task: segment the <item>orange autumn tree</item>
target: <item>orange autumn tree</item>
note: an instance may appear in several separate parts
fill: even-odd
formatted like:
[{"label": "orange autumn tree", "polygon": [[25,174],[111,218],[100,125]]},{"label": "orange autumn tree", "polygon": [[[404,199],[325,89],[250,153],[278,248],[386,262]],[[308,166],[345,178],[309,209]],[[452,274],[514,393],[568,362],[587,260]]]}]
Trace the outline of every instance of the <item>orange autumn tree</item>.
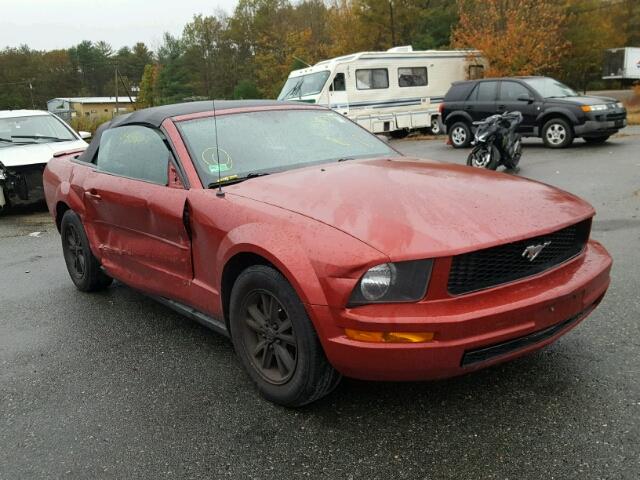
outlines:
[{"label": "orange autumn tree", "polygon": [[569,47],[563,35],[566,18],[566,14],[561,2],[553,0],[457,0],[460,21],[452,34],[452,44],[459,48],[472,48],[480,51],[489,64],[485,72],[487,76],[530,75],[554,71]]}]

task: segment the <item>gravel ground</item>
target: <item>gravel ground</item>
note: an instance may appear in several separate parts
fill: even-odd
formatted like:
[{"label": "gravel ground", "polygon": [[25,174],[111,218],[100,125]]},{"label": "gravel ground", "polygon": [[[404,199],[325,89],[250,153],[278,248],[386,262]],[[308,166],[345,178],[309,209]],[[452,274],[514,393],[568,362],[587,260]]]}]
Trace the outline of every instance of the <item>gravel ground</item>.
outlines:
[{"label": "gravel ground", "polygon": [[[42,208],[23,209],[0,220],[0,479],[51,478],[237,478],[534,479],[636,479],[640,477],[640,255],[640,129],[627,129],[625,134],[598,148],[579,143],[563,151],[544,150],[538,140],[527,140],[519,174],[549,183],[586,197],[598,210],[593,235],[611,251],[615,261],[611,289],[600,307],[576,329],[540,353],[460,378],[432,383],[374,383],[345,380],[334,394],[301,410],[287,410],[262,401],[241,369],[228,341],[120,284],[101,293],[88,295],[76,292],[66,274],[56,230]],[[403,153],[463,164],[467,153],[444,146],[442,139],[422,141],[410,139],[394,143]]]}]

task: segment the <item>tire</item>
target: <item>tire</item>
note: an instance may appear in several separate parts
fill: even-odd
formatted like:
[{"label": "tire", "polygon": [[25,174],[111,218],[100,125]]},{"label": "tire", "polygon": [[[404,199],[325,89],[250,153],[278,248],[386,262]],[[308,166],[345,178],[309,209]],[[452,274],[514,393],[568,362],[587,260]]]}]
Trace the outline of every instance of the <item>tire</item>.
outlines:
[{"label": "tire", "polygon": [[448,133],[451,144],[454,148],[464,148],[469,146],[472,139],[472,134],[471,129],[468,123],[463,121],[459,121],[452,124],[450,128],[448,128]]},{"label": "tire", "polygon": [[574,137],[573,129],[572,128],[567,121],[561,118],[553,118],[544,124],[542,131],[542,138],[545,145],[550,148],[565,148],[572,144]]},{"label": "tire", "polygon": [[522,141],[520,137],[516,139],[517,144],[515,148],[514,156],[512,160],[508,162],[505,162],[505,167],[510,170],[517,170],[519,162],[521,158],[522,152]]},{"label": "tire", "polygon": [[289,407],[297,407],[313,402],[330,393],[339,383],[341,376],[328,362],[314,328],[303,305],[292,286],[279,272],[268,266],[256,265],[248,268],[240,274],[232,289],[230,305],[230,331],[234,348],[244,367],[264,398],[274,403]]},{"label": "tire", "polygon": [[602,144],[606,142],[609,138],[608,134],[607,136],[591,137],[587,137],[583,138],[586,143],[593,144]]},{"label": "tire", "polygon": [[389,133],[390,136],[395,139],[402,139],[408,136],[409,134],[409,130],[407,129],[400,129],[398,130],[394,130],[390,132]]},{"label": "tire", "polygon": [[442,132],[442,126],[440,122],[439,117],[432,117],[431,119],[430,130],[431,134],[436,135],[440,135]]},{"label": "tire", "polygon": [[499,164],[500,158],[500,153],[494,145],[491,145],[490,151],[487,145],[483,144],[484,145],[479,145],[473,148],[467,159],[467,165],[477,168],[485,168],[491,170],[496,170]]},{"label": "tire", "polygon": [[79,216],[71,210],[67,210],[64,214],[61,223],[61,236],[63,253],[68,272],[77,289],[84,292],[89,292],[101,290],[107,288],[112,282],[112,278],[107,275],[101,270],[99,262],[90,250],[88,239]]}]

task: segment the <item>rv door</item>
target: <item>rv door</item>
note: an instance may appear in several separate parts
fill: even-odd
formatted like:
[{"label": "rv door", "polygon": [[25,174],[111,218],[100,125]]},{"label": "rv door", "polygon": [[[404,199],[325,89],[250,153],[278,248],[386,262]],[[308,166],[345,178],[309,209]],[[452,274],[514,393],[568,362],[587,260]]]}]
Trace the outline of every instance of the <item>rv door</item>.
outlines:
[{"label": "rv door", "polygon": [[343,115],[347,115],[349,112],[349,106],[344,73],[336,73],[329,88],[329,107]]}]

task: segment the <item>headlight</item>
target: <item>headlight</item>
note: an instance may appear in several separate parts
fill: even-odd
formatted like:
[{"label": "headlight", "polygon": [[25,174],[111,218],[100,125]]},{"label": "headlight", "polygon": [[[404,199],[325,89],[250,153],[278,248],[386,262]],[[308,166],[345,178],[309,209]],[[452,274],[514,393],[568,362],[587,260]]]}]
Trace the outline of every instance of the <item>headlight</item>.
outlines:
[{"label": "headlight", "polygon": [[584,112],[597,111],[602,111],[607,110],[608,106],[605,104],[600,104],[596,105],[585,105],[581,106],[581,108]]},{"label": "headlight", "polygon": [[348,306],[354,306],[372,303],[414,302],[420,300],[425,295],[433,264],[433,260],[420,260],[416,261],[410,261],[380,264],[369,269],[360,279],[351,295]]},{"label": "headlight", "polygon": [[621,102],[616,102],[616,107],[619,108],[624,108],[624,104]]}]

